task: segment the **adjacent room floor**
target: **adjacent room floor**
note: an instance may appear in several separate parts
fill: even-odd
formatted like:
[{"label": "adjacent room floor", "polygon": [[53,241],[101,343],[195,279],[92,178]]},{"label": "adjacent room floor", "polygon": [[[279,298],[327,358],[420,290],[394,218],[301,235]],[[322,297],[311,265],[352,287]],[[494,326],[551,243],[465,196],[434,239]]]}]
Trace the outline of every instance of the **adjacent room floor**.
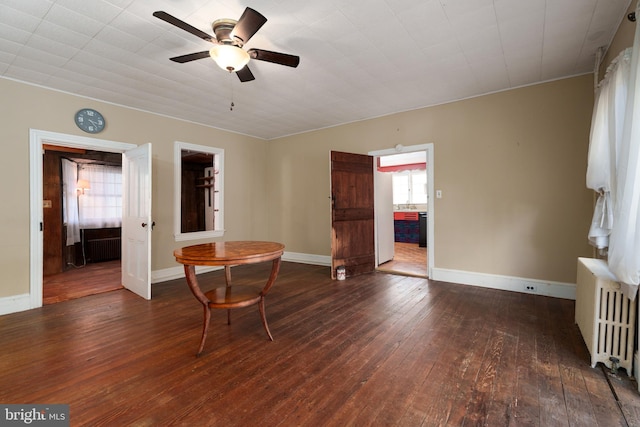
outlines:
[{"label": "adjacent room floor", "polygon": [[123,288],[121,284],[121,261],[118,260],[95,263],[90,263],[85,266],[77,268],[73,268],[65,272],[53,275],[43,276],[43,304],[46,305],[60,302]]},{"label": "adjacent room floor", "polygon": [[394,242],[394,256],[393,260],[384,263],[378,266],[378,270],[422,277],[427,277],[428,273],[427,262],[427,247],[421,247],[416,243]]}]

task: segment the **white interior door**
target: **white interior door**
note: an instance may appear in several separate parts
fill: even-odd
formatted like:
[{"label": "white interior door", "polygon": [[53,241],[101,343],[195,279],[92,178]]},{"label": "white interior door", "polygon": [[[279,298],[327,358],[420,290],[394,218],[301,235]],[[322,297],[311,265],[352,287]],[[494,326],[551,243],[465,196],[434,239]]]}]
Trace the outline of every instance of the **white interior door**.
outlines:
[{"label": "white interior door", "polygon": [[145,144],[123,153],[123,188],[122,249],[122,284],[126,288],[146,299],[151,299],[151,233],[152,229],[151,208],[151,144]]},{"label": "white interior door", "polygon": [[375,203],[377,227],[378,265],[393,259],[394,255],[394,228],[393,205],[393,192],[392,177],[390,173],[376,172],[375,176],[376,182]]}]

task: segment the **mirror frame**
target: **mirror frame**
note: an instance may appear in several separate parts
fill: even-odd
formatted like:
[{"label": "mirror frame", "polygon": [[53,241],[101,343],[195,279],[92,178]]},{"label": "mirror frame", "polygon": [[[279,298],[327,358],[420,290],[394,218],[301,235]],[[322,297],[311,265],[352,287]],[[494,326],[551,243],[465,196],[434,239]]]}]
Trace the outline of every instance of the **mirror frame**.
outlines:
[{"label": "mirror frame", "polygon": [[[223,236],[225,231],[224,226],[224,149],[175,141],[174,146],[174,231],[175,241],[183,241],[219,237]],[[181,230],[182,214],[181,210],[182,154],[183,150],[197,151],[218,156],[218,172],[219,194],[218,219],[217,228],[213,230],[200,231],[183,233]]]}]

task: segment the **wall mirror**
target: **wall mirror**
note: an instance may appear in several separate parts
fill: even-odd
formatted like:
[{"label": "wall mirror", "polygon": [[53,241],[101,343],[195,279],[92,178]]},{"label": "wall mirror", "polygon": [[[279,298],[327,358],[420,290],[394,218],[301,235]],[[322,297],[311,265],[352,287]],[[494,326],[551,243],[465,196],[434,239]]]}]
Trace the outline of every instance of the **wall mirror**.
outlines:
[{"label": "wall mirror", "polygon": [[223,215],[224,165],[224,150],[217,148],[180,142],[175,142],[174,150],[174,192],[175,196],[174,207],[174,232],[176,241],[221,237],[224,233]]}]

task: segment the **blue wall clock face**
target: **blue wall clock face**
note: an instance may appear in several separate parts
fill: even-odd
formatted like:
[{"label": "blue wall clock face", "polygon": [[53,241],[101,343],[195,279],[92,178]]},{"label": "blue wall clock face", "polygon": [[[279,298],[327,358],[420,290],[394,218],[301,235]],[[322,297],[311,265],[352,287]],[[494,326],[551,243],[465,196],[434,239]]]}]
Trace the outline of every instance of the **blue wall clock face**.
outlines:
[{"label": "blue wall clock face", "polygon": [[78,111],[75,116],[75,122],[78,127],[82,130],[88,133],[98,133],[102,131],[105,126],[105,122],[104,118],[101,113],[93,109],[85,108]]}]

